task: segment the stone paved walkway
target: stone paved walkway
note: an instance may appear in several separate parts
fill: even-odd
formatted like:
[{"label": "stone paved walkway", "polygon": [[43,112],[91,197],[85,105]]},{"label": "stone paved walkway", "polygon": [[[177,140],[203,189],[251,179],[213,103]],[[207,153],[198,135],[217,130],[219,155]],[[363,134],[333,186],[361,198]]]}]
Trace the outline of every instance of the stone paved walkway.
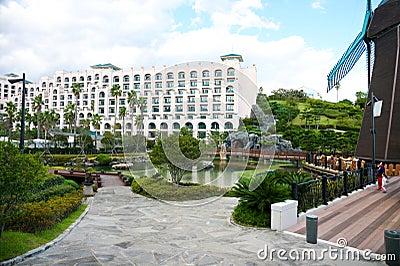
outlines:
[{"label": "stone paved walkway", "polygon": [[[306,250],[314,249],[319,257],[324,250],[335,247],[321,241],[316,245],[306,243],[303,237],[295,236],[290,234],[268,230],[259,230],[241,227],[230,223],[230,217],[234,207],[238,203],[236,198],[220,198],[211,203],[198,206],[188,207],[177,206],[132,194],[129,187],[120,187],[107,187],[100,189],[93,199],[88,212],[81,222],[63,239],[45,251],[23,261],[18,265],[278,265],[384,265],[380,262],[352,261],[330,259],[327,252],[323,261],[311,260],[293,260],[289,258],[289,252],[294,256],[296,251],[300,254]],[[288,253],[282,255],[289,260],[278,259],[275,251],[272,261],[270,256],[265,260],[258,259],[258,250],[266,248],[270,249],[282,249]]]}]

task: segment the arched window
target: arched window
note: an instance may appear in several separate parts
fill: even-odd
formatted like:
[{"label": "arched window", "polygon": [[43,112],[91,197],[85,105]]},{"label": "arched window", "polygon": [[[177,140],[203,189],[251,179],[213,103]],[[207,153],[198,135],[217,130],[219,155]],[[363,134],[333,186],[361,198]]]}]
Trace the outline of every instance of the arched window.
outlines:
[{"label": "arched window", "polygon": [[161,73],[157,73],[155,77],[156,80],[162,80],[162,74]]},{"label": "arched window", "polygon": [[148,81],[152,80],[151,79],[151,75],[150,74],[146,74],[145,76],[145,80]]},{"label": "arched window", "polygon": [[222,70],[215,70],[215,77],[222,77]]},{"label": "arched window", "polygon": [[163,130],[168,130],[168,126],[167,123],[163,122],[162,124],[161,122],[160,129]]},{"label": "arched window", "polygon": [[184,125],[187,127],[191,130],[193,130],[193,124],[190,122],[188,122]]},{"label": "arched window", "polygon": [[105,130],[110,129],[111,129],[111,127],[109,123],[106,123],[104,126],[104,128]]},{"label": "arched window", "polygon": [[69,78],[67,77],[65,77],[64,82],[69,82]]},{"label": "arched window", "polygon": [[129,82],[130,80],[129,76],[127,75],[126,74],[123,78],[123,82]]},{"label": "arched window", "polygon": [[130,130],[131,128],[131,123],[127,123],[125,126],[125,128]]},{"label": "arched window", "polygon": [[174,77],[173,73],[172,72],[168,72],[170,73],[167,73],[167,79],[173,79]]},{"label": "arched window", "polygon": [[109,79],[107,75],[103,77],[103,83],[108,83],[109,81]]},{"label": "arched window", "polygon": [[190,74],[190,78],[197,78],[197,72],[195,71],[191,71]]},{"label": "arched window", "polygon": [[176,122],[174,122],[173,125],[173,129],[176,130],[180,130],[180,124]]},{"label": "arched window", "polygon": [[156,129],[156,125],[153,123],[149,123],[148,128],[151,129]]},{"label": "arched window", "polygon": [[90,76],[88,76],[87,79],[87,81],[91,81],[92,77]]},{"label": "arched window", "polygon": [[72,77],[72,82],[76,82],[76,77]]},{"label": "arched window", "polygon": [[200,122],[198,125],[198,129],[202,129],[202,130],[206,129],[206,124],[204,122]]},{"label": "arched window", "polygon": [[178,79],[185,79],[185,72],[179,72],[178,75]]},{"label": "arched window", "polygon": [[42,88],[45,88],[46,87],[46,83],[44,81],[42,84]]},{"label": "arched window", "polygon": [[113,82],[117,83],[118,81],[119,83],[119,76],[114,76],[113,78]]},{"label": "arched window", "polygon": [[225,125],[225,129],[233,129],[233,124],[230,122],[226,122]]},{"label": "arched window", "polygon": [[57,77],[57,82],[60,83],[61,81],[61,77]]},{"label": "arched window", "polygon": [[213,122],[211,125],[211,130],[219,130],[219,123],[217,122]]},{"label": "arched window", "polygon": [[227,76],[235,76],[235,69],[233,68],[228,68],[227,71]]},{"label": "arched window", "polygon": [[84,77],[82,76],[80,76],[79,81],[82,81],[80,82],[84,81]]},{"label": "arched window", "polygon": [[87,115],[88,118],[91,118],[92,116],[91,112],[90,114],[89,112]]},{"label": "arched window", "polygon": [[100,92],[99,94],[99,98],[104,98],[105,97],[105,93],[104,92]]},{"label": "arched window", "polygon": [[202,77],[209,77],[210,75],[209,71],[208,70],[204,70],[202,73]]},{"label": "arched window", "polygon": [[134,77],[134,81],[140,81],[140,75],[135,75]]},{"label": "arched window", "polygon": [[53,94],[57,94],[57,90],[55,88],[53,91]]},{"label": "arched window", "polygon": [[232,86],[228,86],[226,89],[226,93],[233,93],[234,91],[233,87]]},{"label": "arched window", "polygon": [[52,88],[53,87],[53,83],[49,83],[49,87]]},{"label": "arched window", "polygon": [[95,78],[96,81],[99,80],[99,74],[97,74],[96,73]]},{"label": "arched window", "polygon": [[79,118],[84,118],[84,114],[82,113],[80,113],[79,116]]}]

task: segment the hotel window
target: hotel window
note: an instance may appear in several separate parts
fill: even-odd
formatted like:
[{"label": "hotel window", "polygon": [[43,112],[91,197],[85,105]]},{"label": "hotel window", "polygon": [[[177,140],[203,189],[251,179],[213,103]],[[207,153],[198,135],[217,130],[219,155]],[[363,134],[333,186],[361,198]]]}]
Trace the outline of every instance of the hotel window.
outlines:
[{"label": "hotel window", "polygon": [[219,119],[219,114],[213,114],[213,119]]},{"label": "hotel window", "polygon": [[57,96],[53,96],[53,100],[57,100]]},{"label": "hotel window", "polygon": [[64,84],[64,88],[69,88],[69,84]]},{"label": "hotel window", "polygon": [[235,79],[227,79],[227,82],[231,82],[229,83],[234,82],[235,82]]},{"label": "hotel window", "polygon": [[222,84],[222,80],[215,80],[215,82],[214,82],[216,86],[221,86]]},{"label": "hotel window", "polygon": [[222,71],[220,70],[215,70],[215,77],[222,77]]},{"label": "hotel window", "polygon": [[99,100],[99,106],[104,106],[104,100]]},{"label": "hotel window", "polygon": [[103,83],[108,83],[109,81],[109,80],[108,76],[104,76],[103,79]]},{"label": "hotel window", "polygon": [[84,77],[82,76],[80,76],[79,81],[84,81]]},{"label": "hotel window", "polygon": [[180,115],[176,115],[175,118],[175,119],[179,120],[181,117]]},{"label": "hotel window", "polygon": [[105,93],[104,92],[100,92],[99,94],[99,98],[104,98],[105,97]]},{"label": "hotel window", "polygon": [[127,75],[125,75],[123,79],[123,82],[129,82],[130,80],[129,76]]},{"label": "hotel window", "polygon": [[145,89],[150,89],[151,87],[151,83],[145,83],[144,86]]},{"label": "hotel window", "polygon": [[155,85],[156,88],[162,88],[162,83],[161,82],[157,82]]},{"label": "hotel window", "polygon": [[86,94],[84,94],[83,97],[83,99],[88,99],[88,95]]},{"label": "hotel window", "polygon": [[99,80],[99,74],[96,74],[95,76],[95,80]]},{"label": "hotel window", "polygon": [[170,104],[171,102],[171,98],[164,98],[164,103]]},{"label": "hotel window", "polygon": [[159,104],[159,99],[157,98],[153,98],[152,101],[153,104]]},{"label": "hotel window", "polygon": [[177,97],[176,99],[176,103],[183,103],[183,97]]},{"label": "hotel window", "polygon": [[192,88],[189,92],[189,94],[195,94],[196,90],[192,90]]},{"label": "hotel window", "polygon": [[88,101],[83,101],[83,106],[87,106],[88,105]]},{"label": "hotel window", "polygon": [[203,80],[202,83],[203,86],[209,86],[209,81],[207,80]]},{"label": "hotel window", "polygon": [[72,95],[68,95],[68,100],[72,100]]},{"label": "hotel window", "polygon": [[64,102],[60,102],[60,106],[63,107],[64,106]]},{"label": "hotel window", "polygon": [[171,73],[167,73],[167,79],[173,79],[173,73],[169,72]]},{"label": "hotel window", "polygon": [[193,103],[195,102],[195,97],[188,97],[188,102]]},{"label": "hotel window", "polygon": [[58,106],[57,105],[57,102],[53,102],[52,105],[54,107]]},{"label": "hotel window", "polygon": [[178,87],[185,87],[185,82],[183,81],[179,81],[178,83]]},{"label": "hotel window", "polygon": [[220,94],[221,93],[221,89],[219,88],[215,88],[214,91],[215,94]]},{"label": "hotel window", "polygon": [[234,92],[233,87],[230,86],[226,88],[226,93],[233,93]]},{"label": "hotel window", "polygon": [[156,80],[162,80],[162,76],[161,73],[157,73],[155,77]]},{"label": "hotel window", "polygon": [[233,68],[229,68],[227,71],[227,76],[234,76],[235,74],[235,70]]},{"label": "hotel window", "polygon": [[183,112],[183,106],[179,105],[180,106],[176,106],[175,109],[176,112]]},{"label": "hotel window", "polygon": [[61,77],[57,77],[57,83],[61,83]]},{"label": "hotel window", "polygon": [[178,94],[181,95],[185,94],[184,93],[184,90],[178,90]]},{"label": "hotel window", "polygon": [[165,106],[163,110],[165,111],[163,112],[170,112],[171,110],[171,109],[169,106]]},{"label": "hotel window", "polygon": [[205,70],[207,71],[203,71],[202,73],[202,77],[209,77],[210,76],[209,71]]},{"label": "hotel window", "polygon": [[197,87],[197,81],[190,81],[190,86],[193,87]]},{"label": "hotel window", "polygon": [[196,71],[192,71],[191,73],[190,71],[190,78],[197,78],[197,72]]},{"label": "hotel window", "polygon": [[202,94],[208,94],[208,89],[202,89]]},{"label": "hotel window", "polygon": [[123,87],[124,90],[129,90],[129,84],[124,84]]},{"label": "hotel window", "polygon": [[90,77],[89,75],[87,78],[87,81],[91,81],[92,79],[91,75]]},{"label": "hotel window", "polygon": [[174,86],[172,81],[168,81],[167,84],[167,88],[173,88]]},{"label": "hotel window", "polygon": [[178,79],[184,79],[185,77],[185,73],[183,72],[179,72],[178,75]]},{"label": "hotel window", "polygon": [[72,77],[72,82],[76,82],[77,81],[76,77]]},{"label": "hotel window", "polygon": [[153,107],[152,110],[152,112],[159,112],[159,107]]},{"label": "hotel window", "polygon": [[67,76],[64,80],[64,82],[69,82],[69,78]]},{"label": "hotel window", "polygon": [[195,112],[195,106],[188,106],[188,112]]},{"label": "hotel window", "polygon": [[213,105],[213,111],[221,111],[221,106],[219,105]]},{"label": "hotel window", "polygon": [[115,108],[114,107],[110,107],[109,109],[109,113],[112,114],[114,114],[115,110]]},{"label": "hotel window", "polygon": [[113,81],[114,82],[116,83],[119,82],[119,76],[114,76]]},{"label": "hotel window", "polygon": [[109,101],[109,105],[115,105],[115,100],[114,99],[110,99]]},{"label": "hotel window", "polygon": [[100,114],[104,114],[104,108],[99,108],[99,112]]},{"label": "hotel window", "polygon": [[134,89],[139,90],[140,88],[140,84],[139,83],[135,83],[134,85]]},{"label": "hotel window", "polygon": [[208,111],[208,107],[206,106],[200,106],[200,111],[203,112],[207,112]]},{"label": "hotel window", "polygon": [[226,105],[226,111],[234,111],[234,105]]},{"label": "hotel window", "polygon": [[119,105],[125,105],[126,102],[125,99],[120,99],[119,101]]},{"label": "hotel window", "polygon": [[226,102],[234,102],[234,96],[226,96]]},{"label": "hotel window", "polygon": [[208,98],[206,96],[202,96],[201,98],[200,96],[200,102],[204,102],[202,103],[208,102]]},{"label": "hotel window", "polygon": [[146,74],[145,77],[146,82],[147,81],[151,80],[151,75],[150,74]]},{"label": "hotel window", "polygon": [[140,75],[135,75],[134,77],[134,81],[140,81]]},{"label": "hotel window", "polygon": [[221,100],[220,101],[220,96],[213,96],[213,102],[220,102]]}]

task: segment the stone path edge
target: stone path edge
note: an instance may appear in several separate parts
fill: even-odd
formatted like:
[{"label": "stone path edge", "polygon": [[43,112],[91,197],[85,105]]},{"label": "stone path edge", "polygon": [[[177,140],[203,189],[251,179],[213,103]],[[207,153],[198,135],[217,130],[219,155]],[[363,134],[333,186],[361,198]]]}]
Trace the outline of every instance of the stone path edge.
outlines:
[{"label": "stone path edge", "polygon": [[73,223],[58,236],[53,240],[36,248],[18,256],[2,262],[0,262],[0,266],[7,266],[15,264],[21,262],[27,258],[34,256],[43,252],[57,243],[63,239],[79,224],[89,211],[93,198],[91,197],[86,200],[87,204],[88,204],[86,208],[83,213],[79,216],[77,220]]}]

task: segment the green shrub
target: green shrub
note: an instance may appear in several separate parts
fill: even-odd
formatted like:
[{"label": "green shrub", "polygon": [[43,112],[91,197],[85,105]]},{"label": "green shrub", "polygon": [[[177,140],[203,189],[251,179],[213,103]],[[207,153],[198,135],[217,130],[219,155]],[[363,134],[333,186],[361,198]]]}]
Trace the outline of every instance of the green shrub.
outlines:
[{"label": "green shrub", "polygon": [[66,194],[62,197],[56,196],[46,201],[24,203],[18,206],[17,211],[20,215],[16,215],[11,219],[6,222],[6,229],[9,230],[32,233],[39,232],[50,228],[55,224],[66,218],[71,213],[76,210],[81,203],[83,193],[79,190]]},{"label": "green shrub", "polygon": [[58,154],[54,155],[50,162],[54,165],[57,165],[62,166],[66,164],[67,163],[71,162],[76,156],[77,155],[63,155]]},{"label": "green shrub", "polygon": [[77,190],[81,188],[80,187],[78,183],[76,181],[68,179],[65,179],[64,182],[65,185],[67,185],[71,186]]},{"label": "green shrub", "polygon": [[246,226],[261,227],[265,228],[266,227],[270,227],[270,213],[266,212],[262,213],[256,210],[247,208],[242,204],[240,204],[235,207],[232,217],[235,223]]},{"label": "green shrub", "polygon": [[111,161],[111,157],[109,155],[103,154],[98,154],[96,158],[96,161],[98,161],[100,165],[109,165],[109,164]]},{"label": "green shrub", "polygon": [[30,201],[33,202],[45,201],[55,196],[64,196],[65,194],[73,191],[76,190],[74,187],[68,184],[63,184],[61,185],[53,186],[41,191],[40,192],[33,195]]},{"label": "green shrub", "polygon": [[44,190],[54,186],[56,186],[64,184],[65,179],[63,176],[55,174],[48,174],[45,179],[43,184],[39,187],[40,190]]}]

